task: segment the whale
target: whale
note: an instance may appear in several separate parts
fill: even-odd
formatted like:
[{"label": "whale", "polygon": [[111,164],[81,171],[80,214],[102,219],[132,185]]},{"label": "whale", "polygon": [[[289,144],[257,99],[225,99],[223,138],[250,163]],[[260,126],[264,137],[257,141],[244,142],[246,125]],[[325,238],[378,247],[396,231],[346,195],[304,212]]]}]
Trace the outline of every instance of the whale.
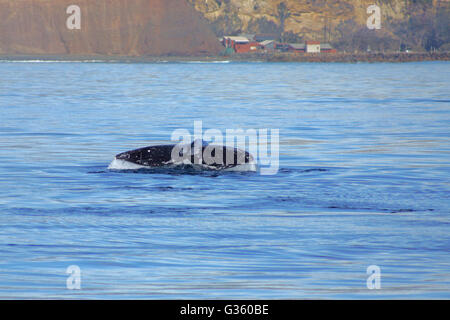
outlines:
[{"label": "whale", "polygon": [[184,166],[188,165],[204,169],[234,171],[256,171],[256,164],[253,156],[248,151],[233,147],[210,144],[201,139],[198,139],[189,144],[173,144],[149,146],[133,150],[120,153],[115,156],[108,168],[111,169],[125,170],[129,169],[132,170],[144,168],[154,168],[180,166]]}]

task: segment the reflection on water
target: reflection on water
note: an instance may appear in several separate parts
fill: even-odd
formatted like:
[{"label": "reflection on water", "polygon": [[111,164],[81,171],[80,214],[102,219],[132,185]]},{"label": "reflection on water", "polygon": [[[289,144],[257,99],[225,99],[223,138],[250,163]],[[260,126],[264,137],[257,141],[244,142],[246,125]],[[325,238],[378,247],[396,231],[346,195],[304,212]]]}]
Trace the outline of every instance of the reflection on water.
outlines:
[{"label": "reflection on water", "polygon": [[[0,298],[419,298],[449,298],[450,136],[449,64],[445,62],[394,64],[291,64],[251,63],[203,64],[13,63],[1,62],[0,67],[0,287]],[[166,171],[155,170],[125,172],[106,170],[115,154],[147,145],[168,143],[173,129],[184,128],[192,131],[194,120],[202,120],[205,129],[250,128],[280,128],[280,170],[275,176],[263,176],[253,172]],[[82,290],[66,290],[66,267],[78,264],[82,273]],[[378,264],[382,274],[380,290],[368,290],[366,268]]]}]

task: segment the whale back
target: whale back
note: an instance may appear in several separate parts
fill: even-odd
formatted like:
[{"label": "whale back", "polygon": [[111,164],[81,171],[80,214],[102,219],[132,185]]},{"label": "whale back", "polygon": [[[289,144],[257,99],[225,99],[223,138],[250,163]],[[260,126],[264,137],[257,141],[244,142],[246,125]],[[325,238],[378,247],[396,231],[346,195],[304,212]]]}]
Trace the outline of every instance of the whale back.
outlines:
[{"label": "whale back", "polygon": [[[121,153],[116,156],[116,159],[133,163],[141,166],[154,167],[159,167],[172,164],[197,164],[204,165],[218,169],[224,169],[234,167],[239,165],[253,163],[254,159],[247,151],[231,147],[215,145],[211,145],[204,141],[197,140],[189,145],[160,145],[141,148]],[[180,157],[176,159],[172,159],[174,147],[178,148],[174,154]],[[197,148],[201,147],[201,155]]]}]

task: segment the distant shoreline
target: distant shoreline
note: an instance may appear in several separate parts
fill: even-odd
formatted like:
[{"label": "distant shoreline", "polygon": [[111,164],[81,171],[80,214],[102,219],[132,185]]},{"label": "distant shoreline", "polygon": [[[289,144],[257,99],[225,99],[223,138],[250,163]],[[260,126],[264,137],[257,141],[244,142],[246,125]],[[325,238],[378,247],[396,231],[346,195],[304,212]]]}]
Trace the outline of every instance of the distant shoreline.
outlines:
[{"label": "distant shoreline", "polygon": [[98,62],[121,63],[147,63],[170,62],[224,62],[228,61],[239,62],[323,62],[327,63],[338,62],[345,63],[370,62],[409,62],[432,61],[450,61],[450,52],[422,52],[400,53],[332,53],[310,54],[277,53],[265,54],[235,54],[231,56],[126,56],[98,55],[0,55],[0,61],[45,61],[49,62],[53,61],[58,62]]}]

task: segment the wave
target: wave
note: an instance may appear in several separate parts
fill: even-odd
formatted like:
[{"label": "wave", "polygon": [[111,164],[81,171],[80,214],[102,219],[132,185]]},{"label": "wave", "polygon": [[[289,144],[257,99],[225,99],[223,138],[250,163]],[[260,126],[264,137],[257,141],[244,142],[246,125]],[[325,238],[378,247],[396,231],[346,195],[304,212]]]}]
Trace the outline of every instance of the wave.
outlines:
[{"label": "wave", "polygon": [[221,61],[223,60],[220,60],[216,61],[179,61],[183,63],[199,64],[206,63],[206,64],[215,63],[231,63],[231,61],[227,60]]},{"label": "wave", "polygon": [[8,60],[2,59],[4,60],[0,60],[0,63],[98,63],[115,62],[119,62],[116,60]]},{"label": "wave", "polygon": [[214,171],[237,172],[257,172],[257,166],[255,162],[238,165],[234,167],[228,168],[218,168],[211,166],[206,165],[190,164],[182,164],[184,163],[176,164],[169,164],[165,166],[156,168],[152,167],[144,166],[133,163],[115,158],[108,166],[108,170],[121,171],[128,171],[160,169],[172,169],[181,170],[185,169],[199,171]]},{"label": "wave", "polygon": [[132,62],[140,63],[154,63],[158,64],[171,63],[177,63],[200,64],[218,64],[231,63],[231,61],[188,61],[175,61],[163,60],[149,61],[141,60],[143,61],[137,60],[138,61],[123,59],[125,60],[109,60],[111,59],[105,60],[96,59],[80,60],[57,60],[35,59],[24,59],[20,60],[12,59],[1,59],[0,63],[134,63]]},{"label": "wave", "polygon": [[131,162],[118,159],[115,158],[109,165],[108,168],[110,170],[137,170],[147,168],[149,167],[142,166]]}]

